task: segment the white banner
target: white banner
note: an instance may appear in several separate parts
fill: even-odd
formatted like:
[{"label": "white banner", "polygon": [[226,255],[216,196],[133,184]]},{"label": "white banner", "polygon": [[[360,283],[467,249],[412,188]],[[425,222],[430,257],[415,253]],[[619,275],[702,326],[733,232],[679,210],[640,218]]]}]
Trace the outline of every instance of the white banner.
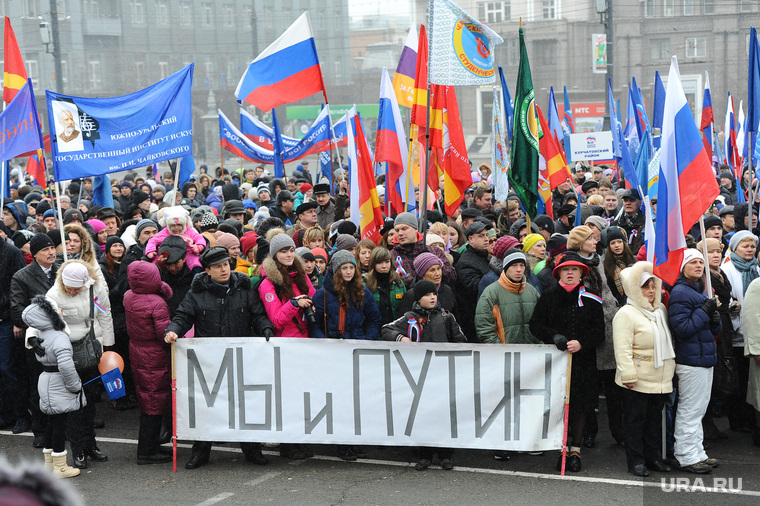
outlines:
[{"label": "white banner", "polygon": [[610,160],[615,158],[613,147],[612,134],[610,131],[601,131],[586,133],[570,134],[570,148],[571,152],[570,159],[578,161],[583,160]]},{"label": "white banner", "polygon": [[520,450],[547,450],[561,448],[568,355],[549,345],[523,345],[421,344],[325,339],[272,338],[268,343],[262,338],[180,338],[175,345],[177,392],[177,436],[187,440],[411,446]]}]

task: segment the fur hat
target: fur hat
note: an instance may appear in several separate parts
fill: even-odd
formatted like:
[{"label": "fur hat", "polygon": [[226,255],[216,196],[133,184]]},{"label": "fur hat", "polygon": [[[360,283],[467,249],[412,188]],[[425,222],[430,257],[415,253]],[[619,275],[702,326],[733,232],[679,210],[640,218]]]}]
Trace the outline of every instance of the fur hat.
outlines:
[{"label": "fur hat", "polygon": [[165,209],[163,217],[161,221],[163,225],[167,226],[177,224],[181,224],[186,226],[189,220],[189,213],[185,209],[180,206],[173,206]]}]

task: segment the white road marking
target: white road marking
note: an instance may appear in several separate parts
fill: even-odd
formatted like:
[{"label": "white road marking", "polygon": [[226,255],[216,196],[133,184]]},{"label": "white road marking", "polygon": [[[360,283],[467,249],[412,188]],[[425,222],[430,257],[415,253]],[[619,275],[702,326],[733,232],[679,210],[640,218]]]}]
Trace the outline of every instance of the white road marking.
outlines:
[{"label": "white road marking", "polygon": [[[603,483],[620,486],[647,487],[660,488],[664,485],[659,481],[631,480],[571,475],[561,476],[557,474],[535,473],[520,471],[466,467],[457,466],[453,471],[509,476],[590,483]],[[409,462],[390,461],[371,459],[358,459],[355,463],[359,464],[388,466],[395,467],[413,467]],[[704,486],[704,492],[760,497],[760,491],[748,490],[733,491]],[[332,456],[315,455],[313,458],[289,462],[290,465],[300,465],[310,460],[316,460],[342,462],[340,458]],[[137,440],[120,438],[97,437],[98,441],[112,443],[137,445]],[[218,451],[232,453],[242,453],[239,448],[213,446],[213,451]],[[13,435],[11,431],[0,431],[0,435],[34,437],[31,433]],[[226,496],[211,503],[205,502],[198,506],[206,506],[225,499],[231,495],[221,494],[208,500]],[[670,476],[663,474],[658,476],[663,478],[666,486],[670,485]],[[713,475],[700,475],[704,483],[709,483]],[[245,484],[254,485],[260,480],[269,475],[266,474]],[[265,451],[261,452],[267,455],[279,455],[279,451]],[[180,443],[177,448],[192,448],[191,444]],[[428,470],[442,472],[442,469],[432,467]],[[280,473],[267,473],[275,475]]]},{"label": "white road marking", "polygon": [[210,506],[225,500],[232,496],[236,494],[229,492],[224,492],[226,493],[221,493],[202,502],[196,506]]},{"label": "white road marking", "polygon": [[278,476],[283,473],[277,472],[271,472],[263,475],[244,484],[250,486],[254,486],[262,483]]}]

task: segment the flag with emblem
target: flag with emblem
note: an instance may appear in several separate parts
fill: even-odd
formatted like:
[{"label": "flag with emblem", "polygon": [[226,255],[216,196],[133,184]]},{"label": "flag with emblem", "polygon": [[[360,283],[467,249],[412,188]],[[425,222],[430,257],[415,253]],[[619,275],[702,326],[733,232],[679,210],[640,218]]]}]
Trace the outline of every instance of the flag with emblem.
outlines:
[{"label": "flag with emblem", "polygon": [[4,57],[3,100],[5,104],[9,104],[19,91],[26,83],[28,77],[18,44],[11,26],[10,20],[6,15],[5,19],[4,36]]}]

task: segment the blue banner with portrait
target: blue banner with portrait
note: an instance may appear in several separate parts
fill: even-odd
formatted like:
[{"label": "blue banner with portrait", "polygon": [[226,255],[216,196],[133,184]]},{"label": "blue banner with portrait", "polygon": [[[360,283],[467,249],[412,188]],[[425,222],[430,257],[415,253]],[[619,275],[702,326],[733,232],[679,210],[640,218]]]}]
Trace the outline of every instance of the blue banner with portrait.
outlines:
[{"label": "blue banner with portrait", "polygon": [[100,175],[148,166],[158,162],[192,155],[192,134],[191,89],[194,64],[190,64],[174,74],[145,89],[125,96],[106,98],[89,98],[69,96],[46,91],[54,174],[57,181]]}]

